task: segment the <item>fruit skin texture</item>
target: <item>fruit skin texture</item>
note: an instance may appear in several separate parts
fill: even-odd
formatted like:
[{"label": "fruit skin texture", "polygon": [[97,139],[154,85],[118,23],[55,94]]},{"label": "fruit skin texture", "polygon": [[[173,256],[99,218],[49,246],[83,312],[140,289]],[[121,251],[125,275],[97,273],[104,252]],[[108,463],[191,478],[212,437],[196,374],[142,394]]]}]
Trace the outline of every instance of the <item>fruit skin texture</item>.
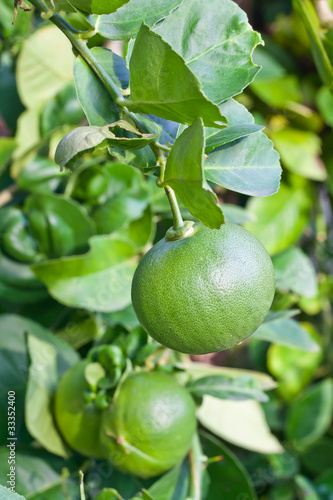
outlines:
[{"label": "fruit skin texture", "polygon": [[193,400],[188,391],[167,374],[155,372],[141,372],[130,376],[126,379],[121,387],[115,402],[104,413],[100,438],[107,459],[116,467],[122,471],[144,478],[150,477],[163,473],[172,467],[186,455],[189,449],[196,426],[195,406]]},{"label": "fruit skin texture", "polygon": [[83,455],[88,457],[101,458],[105,458],[99,443],[99,435],[101,423],[101,411],[95,409],[94,405],[87,406],[84,396],[84,391],[90,388],[84,376],[84,371],[86,366],[89,362],[85,359],[72,367],[64,374],[59,383],[55,398],[55,415],[57,425],[62,435],[69,446]]},{"label": "fruit skin texture", "polygon": [[191,354],[204,354],[226,349],[240,342],[253,333],[263,321],[272,303],[275,290],[275,278],[273,265],[267,252],[260,242],[250,233],[240,226],[227,222],[218,230],[212,230],[199,223],[193,226],[194,230],[189,236],[173,241],[168,241],[164,238],[145,254],[135,273],[132,284],[132,300],[134,309],[143,328],[157,341],[174,350]]}]

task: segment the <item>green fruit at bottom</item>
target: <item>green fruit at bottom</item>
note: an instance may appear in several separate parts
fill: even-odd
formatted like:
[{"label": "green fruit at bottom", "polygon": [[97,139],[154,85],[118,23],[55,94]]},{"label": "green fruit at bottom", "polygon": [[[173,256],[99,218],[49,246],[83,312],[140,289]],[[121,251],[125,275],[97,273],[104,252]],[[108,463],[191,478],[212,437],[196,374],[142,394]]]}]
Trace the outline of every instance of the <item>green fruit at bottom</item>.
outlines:
[{"label": "green fruit at bottom", "polygon": [[115,467],[124,472],[146,478],[160,474],[171,468],[185,456],[189,450],[196,425],[195,406],[192,398],[187,390],[176,382],[171,376],[157,372],[142,372],[131,375],[124,381],[114,402],[103,415],[100,439],[106,457]]},{"label": "green fruit at bottom", "polygon": [[102,412],[96,409],[94,403],[88,404],[84,396],[85,391],[89,390],[89,386],[85,378],[84,372],[89,361],[85,360],[80,362],[66,371],[59,383],[55,398],[55,416],[57,425],[66,442],[69,446],[83,455],[89,457],[100,458],[104,457],[99,441],[99,436]]},{"label": "green fruit at bottom", "polygon": [[212,230],[201,224],[196,224],[181,238],[174,240],[163,239],[144,255],[134,275],[132,286],[132,300],[134,309],[143,328],[157,341],[174,350],[191,354],[202,354],[219,351],[230,347],[240,342],[253,333],[261,324],[270,308],[275,292],[275,278],[273,265],[267,252],[260,242],[250,233],[238,225],[226,223],[218,230]]}]

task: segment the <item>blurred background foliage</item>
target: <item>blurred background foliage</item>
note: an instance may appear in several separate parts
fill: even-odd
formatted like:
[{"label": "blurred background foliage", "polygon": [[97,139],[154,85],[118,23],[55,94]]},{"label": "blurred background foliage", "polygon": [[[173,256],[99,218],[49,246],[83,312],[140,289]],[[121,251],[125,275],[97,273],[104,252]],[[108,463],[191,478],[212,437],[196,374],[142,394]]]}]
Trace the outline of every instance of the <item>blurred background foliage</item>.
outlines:
[{"label": "blurred background foliage", "polygon": [[[33,500],[78,498],[78,467],[84,467],[88,495],[92,498],[104,487],[114,487],[127,499],[148,483],[113,472],[105,461],[88,461],[77,455],[66,461],[54,453],[55,445],[42,432],[25,402],[26,390],[32,396],[40,388],[29,372],[30,359],[37,355],[28,350],[27,337],[47,340],[68,364],[74,363],[93,346],[116,340],[139,365],[173,371],[183,360],[176,354],[169,354],[168,361],[161,362],[162,351],[140,329],[130,303],[130,282],[138,259],[173,223],[164,192],[157,188],[154,179],[102,151],[93,157],[86,155],[74,173],[61,172],[54,161],[55,149],[61,138],[72,128],[86,123],[75,89],[72,69],[73,55],[67,39],[38,15],[20,12],[13,26],[12,0],[0,2],[0,288],[0,390],[2,397],[0,411],[0,482],[4,485],[7,464],[5,396],[10,389],[16,390],[19,445],[17,449],[17,491]],[[332,308],[333,286],[333,135],[333,94],[319,74],[313,59],[310,40],[300,15],[288,0],[263,1],[240,2],[247,11],[253,27],[264,35],[265,47],[256,48],[253,60],[263,66],[255,81],[238,99],[251,111],[280,154],[284,170],[279,193],[269,197],[253,198],[218,187],[217,192],[228,220],[243,225],[261,241],[272,256],[277,278],[277,292],[269,318],[249,340],[229,351],[210,356],[209,363],[218,366],[217,373],[228,375],[240,369],[252,370],[258,391],[270,390],[266,396],[237,401],[207,397],[198,414],[200,423],[225,442],[233,459],[228,463],[227,478],[237,471],[248,485],[250,498],[269,500],[313,499],[326,500],[333,498],[333,438],[332,431],[333,395],[333,321]],[[211,467],[209,500],[220,499],[219,481],[222,472]],[[328,55],[333,55],[333,18],[321,30]],[[203,438],[204,450],[209,457],[221,454],[219,445]],[[193,377],[211,372],[212,368],[199,364],[186,371]],[[75,27],[84,28],[85,20],[76,14],[66,14]],[[43,402],[37,398],[43,419],[48,415],[50,398]],[[90,47],[103,45],[105,41],[99,33],[89,40]],[[238,498],[237,485],[230,481],[228,498]],[[80,296],[72,293],[72,280],[80,282]],[[57,344],[66,340],[66,348]],[[135,346],[127,340],[130,334]]]}]

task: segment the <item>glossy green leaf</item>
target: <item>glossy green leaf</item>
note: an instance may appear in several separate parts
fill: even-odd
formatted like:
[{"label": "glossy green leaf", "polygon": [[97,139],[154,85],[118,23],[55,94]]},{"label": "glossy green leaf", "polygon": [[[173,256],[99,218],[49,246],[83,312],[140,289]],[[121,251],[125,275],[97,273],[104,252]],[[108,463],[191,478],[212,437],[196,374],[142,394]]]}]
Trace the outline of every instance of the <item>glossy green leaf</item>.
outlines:
[{"label": "glossy green leaf", "polygon": [[333,83],[333,68],[330,60],[324,47],[321,35],[321,28],[319,19],[313,4],[310,0],[293,0],[293,6],[295,10],[300,16],[309,36],[311,44],[312,54],[319,74],[323,82],[329,87],[331,87]]},{"label": "glossy green leaf", "polygon": [[34,261],[38,257],[37,244],[36,240],[30,235],[27,229],[27,220],[23,213],[19,209],[11,208],[3,208],[0,212],[1,217],[0,222],[1,248],[4,253],[13,259],[21,262],[30,263]]},{"label": "glossy green leaf", "polygon": [[192,215],[209,227],[214,228],[219,228],[224,221],[223,213],[218,205],[216,195],[209,187],[204,178],[203,168],[204,132],[202,121],[198,119],[178,137],[168,157],[165,171],[164,184],[171,187]]},{"label": "glossy green leaf", "polygon": [[221,115],[219,109],[202,93],[200,84],[196,77],[186,65],[183,59],[157,34],[149,29],[147,25],[143,24],[137,36],[130,62],[130,81],[131,95],[130,100],[126,102],[126,107],[135,112],[149,113],[181,123],[191,123],[200,116],[208,127],[220,126],[221,122],[225,122],[225,117]]},{"label": "glossy green leaf", "polygon": [[300,451],[311,445],[325,433],[331,425],[333,410],[333,380],[329,378],[308,388],[300,394],[291,406],[287,420],[286,430],[288,438],[296,450]]},{"label": "glossy green leaf", "polygon": [[[147,230],[149,238],[151,230],[151,215],[147,213],[145,218],[144,214],[147,209],[148,203],[148,194],[143,175],[136,169],[127,165],[114,163],[103,166],[103,171],[108,175],[109,190],[106,201],[103,204],[95,206],[92,212],[92,217],[96,225],[97,232],[101,234],[105,233],[109,234],[117,231],[123,238],[131,240],[131,236],[138,243],[147,238]],[[136,221],[136,225],[132,224]]]},{"label": "glossy green leaf", "polygon": [[[48,342],[30,335],[28,337],[28,349],[30,358],[29,373],[26,392],[26,401],[25,408],[26,424],[30,433],[44,448],[53,453],[60,456],[67,457],[69,453],[54,423],[53,415],[51,411],[52,403],[57,386],[59,377],[62,373],[58,373],[57,360],[58,355],[56,347]],[[73,351],[73,362],[77,362],[78,358]]]},{"label": "glossy green leaf", "polygon": [[214,459],[208,465],[207,471],[210,479],[207,492],[203,500],[219,500],[226,497],[229,500],[236,500],[243,497],[249,500],[256,500],[257,498],[251,479],[244,467],[235,455],[219,440],[205,432],[201,432],[200,435],[204,454],[210,459]]},{"label": "glossy green leaf", "polygon": [[[53,97],[66,85],[73,79],[73,74],[72,67],[74,59],[70,43],[66,37],[54,26],[49,25],[38,30],[24,42],[22,49],[19,55],[17,66],[17,84],[20,97],[24,105],[28,108],[38,108],[43,103]],[[57,49],[53,50],[56,45]]]},{"label": "glossy green leaf", "polygon": [[21,189],[32,192],[37,192],[42,194],[55,192],[54,191],[58,188],[60,181],[68,176],[68,172],[60,172],[59,168],[55,163],[55,162],[47,158],[36,156],[33,161],[29,162],[23,170],[19,174],[16,180],[17,184]]},{"label": "glossy green leaf", "polygon": [[[247,123],[236,126],[229,126],[221,130],[214,129],[206,129],[205,136],[206,140],[206,144],[205,151],[206,154],[214,150],[215,148],[242,138],[257,132],[261,131],[264,127],[252,123],[246,124]],[[211,135],[206,134],[208,130],[211,132]]]},{"label": "glossy green leaf", "polygon": [[[206,178],[210,181],[235,191],[254,196],[267,196],[276,193],[279,188],[281,170],[278,153],[273,148],[273,144],[262,131],[228,143],[213,150],[205,161],[204,166]],[[228,127],[216,133],[221,134],[230,129],[238,130],[248,126],[255,126],[253,117],[242,105],[231,99],[220,105],[221,113],[225,115],[228,120]],[[207,142],[212,133],[211,129],[206,130]]]},{"label": "glossy green leaf", "polygon": [[91,14],[110,14],[114,12],[125,4],[129,2],[129,0],[74,0],[70,0],[70,4],[79,10]]},{"label": "glossy green leaf", "polygon": [[261,391],[258,382],[252,377],[248,375],[245,375],[234,378],[221,375],[212,375],[197,379],[188,383],[187,388],[193,395],[201,397],[205,395],[209,395],[216,398],[223,399],[237,400],[254,399],[263,402],[267,401],[268,399],[267,395]]},{"label": "glossy green leaf", "polygon": [[303,297],[311,298],[316,296],[318,292],[318,281],[316,271],[312,262],[308,256],[299,248],[291,247],[284,252],[274,256],[272,259],[275,271],[277,286],[281,291],[291,291]]},{"label": "glossy green leaf", "polygon": [[94,227],[92,221],[87,215],[85,209],[73,200],[69,200],[61,196],[44,194],[34,194],[27,198],[25,202],[24,211],[29,221],[29,226],[30,232],[38,242],[38,251],[51,258],[54,258],[86,250],[88,246],[88,240],[94,233]]},{"label": "glossy green leaf", "polygon": [[203,404],[198,410],[197,415],[199,420],[202,425],[218,436],[240,447],[261,453],[279,453],[283,451],[282,447],[275,436],[270,432],[262,407],[257,401],[251,400],[240,401],[224,400],[219,399],[209,396],[204,396]]},{"label": "glossy green leaf", "polygon": [[48,295],[45,286],[39,281],[31,270],[30,264],[16,261],[9,258],[3,254],[0,254],[0,296],[2,300],[6,300],[10,303],[21,303],[32,304],[37,301],[45,299]]},{"label": "glossy green leaf", "polygon": [[294,189],[282,184],[277,194],[269,198],[254,198],[249,201],[247,207],[248,211],[255,216],[257,220],[246,224],[245,227],[257,237],[265,247],[270,254],[275,254],[284,250],[297,241],[302,234],[305,227],[309,220],[311,204],[311,198],[306,190]]},{"label": "glossy green leaf", "polygon": [[277,319],[269,320],[261,324],[253,335],[255,338],[296,349],[309,352],[318,352],[320,348],[317,342],[314,340],[306,329],[302,327],[300,323],[290,318],[281,318]]},{"label": "glossy green leaf", "polygon": [[184,0],[168,0],[168,3],[163,0],[156,0],[152,3],[149,3],[145,0],[132,0],[114,14],[108,16],[104,15],[97,19],[96,24],[96,28],[101,35],[109,39],[116,40],[131,38],[136,36],[143,21],[150,27],[166,16]]},{"label": "glossy green leaf", "polygon": [[106,312],[117,311],[129,305],[131,300],[130,295],[131,282],[136,265],[134,247],[111,236],[94,236],[90,241],[91,250],[86,254],[80,256],[66,257],[51,261],[47,261],[33,266],[33,270],[40,280],[45,283],[51,295],[61,303],[73,307],[85,308],[89,310]]},{"label": "glossy green leaf", "polygon": [[[77,96],[90,124],[96,126],[103,126],[114,122],[119,119],[117,107],[106,88],[85,61],[81,57],[77,57],[74,64],[74,76]],[[125,60],[108,49],[100,47],[95,47],[91,49],[93,55],[102,66],[108,75],[120,89],[127,89],[129,82],[129,72],[126,66]]]},{"label": "glossy green leaf", "polygon": [[[278,392],[288,401],[292,401],[295,396],[310,383],[314,375],[322,360],[323,356],[322,350],[315,352],[306,352],[282,345],[272,344],[267,353],[267,365],[270,372],[278,381]],[[309,333],[312,334],[316,342],[320,345],[320,338],[318,334],[310,329]]]},{"label": "glossy green leaf", "polygon": [[253,64],[251,57],[253,50],[262,41],[259,33],[253,31],[248,22],[245,12],[239,8],[237,4],[230,0],[211,0],[207,9],[200,0],[188,0],[180,5],[156,30],[171,47],[176,52],[183,58],[188,66],[201,83],[203,91],[210,100],[218,104],[239,93],[251,82],[259,70],[259,67]]},{"label": "glossy green leaf", "polygon": [[[57,148],[55,155],[55,161],[59,164],[61,168],[65,167],[73,170],[74,165],[82,155],[86,153],[92,153],[97,150],[115,146],[125,149],[140,149],[144,147],[157,137],[157,134],[143,134],[135,129],[133,125],[123,120],[119,121],[103,127],[93,126],[83,126],[72,130],[62,139]],[[121,134],[129,132],[132,137],[121,136],[117,136],[116,133]]]},{"label": "glossy green leaf", "polygon": [[288,127],[270,134],[277,150],[280,153],[282,162],[289,171],[303,177],[318,181],[324,181],[327,176],[325,167],[319,156],[321,152],[321,140],[317,135],[310,131],[299,130]]},{"label": "glossy green leaf", "polygon": [[190,471],[188,462],[185,460],[184,462],[177,465],[160,478],[149,488],[147,492],[153,500],[173,500],[177,497],[177,500],[188,500],[188,491],[190,480]]}]

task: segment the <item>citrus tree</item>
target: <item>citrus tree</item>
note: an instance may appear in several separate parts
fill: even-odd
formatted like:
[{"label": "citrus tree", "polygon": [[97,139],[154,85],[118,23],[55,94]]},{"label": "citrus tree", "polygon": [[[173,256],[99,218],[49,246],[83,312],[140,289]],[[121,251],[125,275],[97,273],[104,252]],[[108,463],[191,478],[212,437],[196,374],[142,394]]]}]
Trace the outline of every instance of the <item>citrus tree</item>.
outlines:
[{"label": "citrus tree", "polygon": [[[1,45],[0,158],[0,285],[1,429],[0,472],[0,491],[5,500],[25,499],[84,500],[184,500],[310,498],[327,499],[333,492],[332,438],[330,434],[333,406],[331,335],[332,331],[331,176],[333,152],[330,137],[333,79],[330,4],[317,12],[310,0],[283,2],[277,7],[262,4],[253,20],[259,31],[253,30],[244,11],[234,1],[161,0],[30,0],[29,4],[5,0],[0,7]],[[189,356],[219,352],[219,366],[191,360]],[[9,478],[8,439],[15,438],[15,472]],[[15,414],[15,427],[9,419],[9,410]],[[285,169],[281,182],[280,154]],[[263,34],[269,25],[272,37]]]}]

